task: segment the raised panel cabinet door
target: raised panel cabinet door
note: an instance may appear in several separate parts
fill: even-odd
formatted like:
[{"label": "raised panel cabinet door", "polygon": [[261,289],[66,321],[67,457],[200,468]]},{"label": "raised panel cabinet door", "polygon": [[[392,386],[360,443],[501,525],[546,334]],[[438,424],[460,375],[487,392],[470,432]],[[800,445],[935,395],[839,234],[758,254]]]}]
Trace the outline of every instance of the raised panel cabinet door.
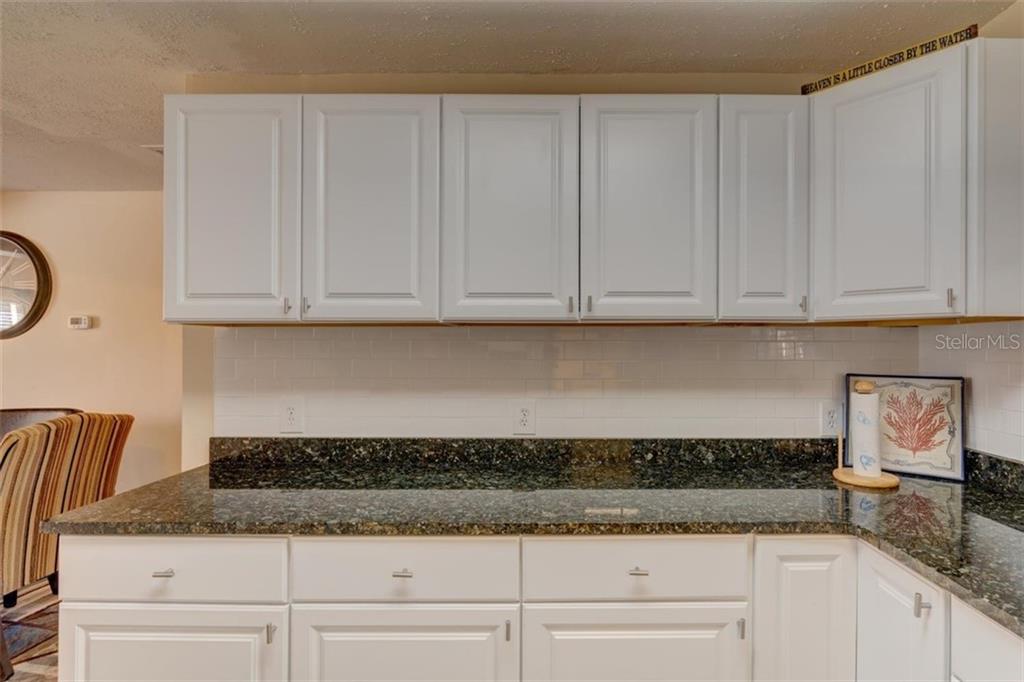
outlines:
[{"label": "raised panel cabinet door", "polygon": [[519,679],[519,604],[442,605],[436,604],[383,605],[379,604],[327,605],[293,605],[292,619],[291,679],[298,681],[378,681],[433,680],[451,682],[515,681]]},{"label": "raised panel cabinet door", "polygon": [[857,547],[855,539],[838,537],[760,537],[756,540],[754,566],[754,680],[767,682],[777,680],[848,681],[855,679],[857,603]]},{"label": "raised panel cabinet door", "polygon": [[720,188],[719,317],[723,319],[776,319],[805,320],[808,316],[809,273],[808,224],[809,107],[807,97],[779,95],[724,95],[719,98],[720,128]]},{"label": "raised panel cabinet door", "polygon": [[952,682],[1018,682],[1024,679],[1024,640],[983,615],[958,599],[951,597],[950,657]]},{"label": "raised panel cabinet door", "polygon": [[287,679],[288,607],[179,604],[109,604],[64,602],[60,608],[59,679],[68,682],[141,682],[173,680],[177,682],[269,682]]},{"label": "raised panel cabinet door", "polygon": [[858,545],[858,569],[857,680],[914,682],[929,681],[937,682],[947,679],[947,602],[945,593],[863,543]]},{"label": "raised panel cabinet door", "polygon": [[960,45],[812,95],[812,222],[814,233],[814,315],[816,319],[919,317],[959,314],[965,310],[966,168],[965,135],[966,83],[966,46]]},{"label": "raised panel cabinet door", "polygon": [[578,200],[579,96],[482,95],[478,96],[445,96],[443,102],[442,307],[442,318],[456,320],[577,320],[579,240]]},{"label": "raised panel cabinet door", "polygon": [[226,322],[270,322],[299,319],[299,241],[301,161],[301,96],[285,95],[179,95],[165,98],[164,145],[164,318],[169,321]]},{"label": "raised panel cabinet door", "polygon": [[524,606],[523,680],[590,681],[656,680],[671,681],[748,680],[750,675],[750,652],[746,629],[750,619],[748,604],[739,602],[693,602],[683,603],[528,604]]},{"label": "raised panel cabinet door", "polygon": [[582,316],[586,319],[713,319],[716,314],[717,243],[717,95],[598,95],[581,97],[581,276]]},{"label": "raised panel cabinet door", "polygon": [[303,320],[432,320],[437,318],[437,294],[440,95],[319,95],[303,97],[303,300]]},{"label": "raised panel cabinet door", "polygon": [[1024,316],[1024,204],[1021,191],[1024,183],[1024,39],[982,38],[968,42],[968,87],[967,128],[968,132],[967,247],[967,314],[971,316]]}]

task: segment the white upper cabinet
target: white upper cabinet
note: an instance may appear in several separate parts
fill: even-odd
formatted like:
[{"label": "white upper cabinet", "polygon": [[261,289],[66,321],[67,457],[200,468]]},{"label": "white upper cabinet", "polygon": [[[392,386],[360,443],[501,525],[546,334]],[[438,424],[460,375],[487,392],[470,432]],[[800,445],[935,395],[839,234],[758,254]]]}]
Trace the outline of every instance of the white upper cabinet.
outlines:
[{"label": "white upper cabinet", "polygon": [[459,320],[576,320],[578,291],[578,96],[444,96],[443,112],[442,297],[442,318]]},{"label": "white upper cabinet", "polygon": [[859,547],[858,565],[857,680],[862,681],[940,682],[947,679],[947,595],[943,592],[863,543]]},{"label": "white upper cabinet", "polygon": [[1022,199],[1024,184],[1024,39],[977,39],[968,45],[969,84],[968,119],[968,170],[967,206],[968,258],[967,313],[973,316],[1024,316],[1024,203]]},{"label": "white upper cabinet", "polygon": [[717,95],[595,95],[581,98],[581,276],[582,316],[587,319],[712,319],[716,316],[717,144]]},{"label": "white upper cabinet", "polygon": [[812,96],[813,123],[811,188],[814,255],[814,315],[816,319],[946,316],[965,313],[965,264],[966,187],[965,116],[967,97],[967,46],[960,45],[833,88]]},{"label": "white upper cabinet", "polygon": [[184,95],[165,98],[164,200],[165,204],[164,273],[164,318],[171,321],[265,322],[299,319],[300,128],[301,96],[292,95]]},{"label": "white upper cabinet", "polygon": [[304,154],[302,244],[303,318],[311,320],[431,320],[437,317],[438,180],[439,170],[440,96],[427,95],[321,95],[304,97],[303,138]]},{"label": "white upper cabinet", "polygon": [[975,39],[806,96],[782,95],[179,95],[165,100],[165,169],[164,316],[167,321],[204,323],[501,321],[522,322],[719,320],[765,322],[1024,316],[1024,39]]},{"label": "white upper cabinet", "polygon": [[808,151],[809,139],[807,98],[802,96],[724,95],[719,98],[720,124],[720,187],[719,316],[723,319],[807,319],[809,254],[808,249]]}]

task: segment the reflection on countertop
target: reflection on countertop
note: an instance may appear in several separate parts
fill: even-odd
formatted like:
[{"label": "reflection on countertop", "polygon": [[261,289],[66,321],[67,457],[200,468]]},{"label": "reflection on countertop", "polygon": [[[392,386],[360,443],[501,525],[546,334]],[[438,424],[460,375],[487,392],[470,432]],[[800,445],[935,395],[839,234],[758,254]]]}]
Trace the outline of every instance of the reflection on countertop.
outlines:
[{"label": "reflection on countertop", "polygon": [[905,477],[897,491],[875,492],[840,488],[831,478],[834,442],[826,440],[553,440],[293,439],[213,439],[210,464],[56,517],[45,524],[45,530],[67,534],[251,534],[382,535],[797,533],[853,534],[874,545],[1019,634],[1024,635],[1024,496],[1015,472],[970,485]]}]

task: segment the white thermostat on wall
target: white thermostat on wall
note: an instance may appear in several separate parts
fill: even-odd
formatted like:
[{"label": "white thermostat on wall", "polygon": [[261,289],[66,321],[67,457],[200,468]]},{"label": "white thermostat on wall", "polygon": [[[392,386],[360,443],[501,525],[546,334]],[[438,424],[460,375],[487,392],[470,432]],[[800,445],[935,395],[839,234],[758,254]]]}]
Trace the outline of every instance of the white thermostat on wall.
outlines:
[{"label": "white thermostat on wall", "polygon": [[92,328],[92,318],[87,315],[76,315],[68,317],[68,327],[72,329],[83,330]]}]

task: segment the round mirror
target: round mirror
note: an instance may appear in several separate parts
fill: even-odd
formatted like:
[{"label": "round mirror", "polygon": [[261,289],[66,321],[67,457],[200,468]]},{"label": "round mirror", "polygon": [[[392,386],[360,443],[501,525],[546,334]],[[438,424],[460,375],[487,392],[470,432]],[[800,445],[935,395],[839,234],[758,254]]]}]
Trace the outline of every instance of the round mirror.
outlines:
[{"label": "round mirror", "polygon": [[31,241],[20,235],[6,231],[0,231],[0,339],[12,338],[25,332],[37,323],[49,304],[51,293],[51,279],[49,267],[42,253]]}]

